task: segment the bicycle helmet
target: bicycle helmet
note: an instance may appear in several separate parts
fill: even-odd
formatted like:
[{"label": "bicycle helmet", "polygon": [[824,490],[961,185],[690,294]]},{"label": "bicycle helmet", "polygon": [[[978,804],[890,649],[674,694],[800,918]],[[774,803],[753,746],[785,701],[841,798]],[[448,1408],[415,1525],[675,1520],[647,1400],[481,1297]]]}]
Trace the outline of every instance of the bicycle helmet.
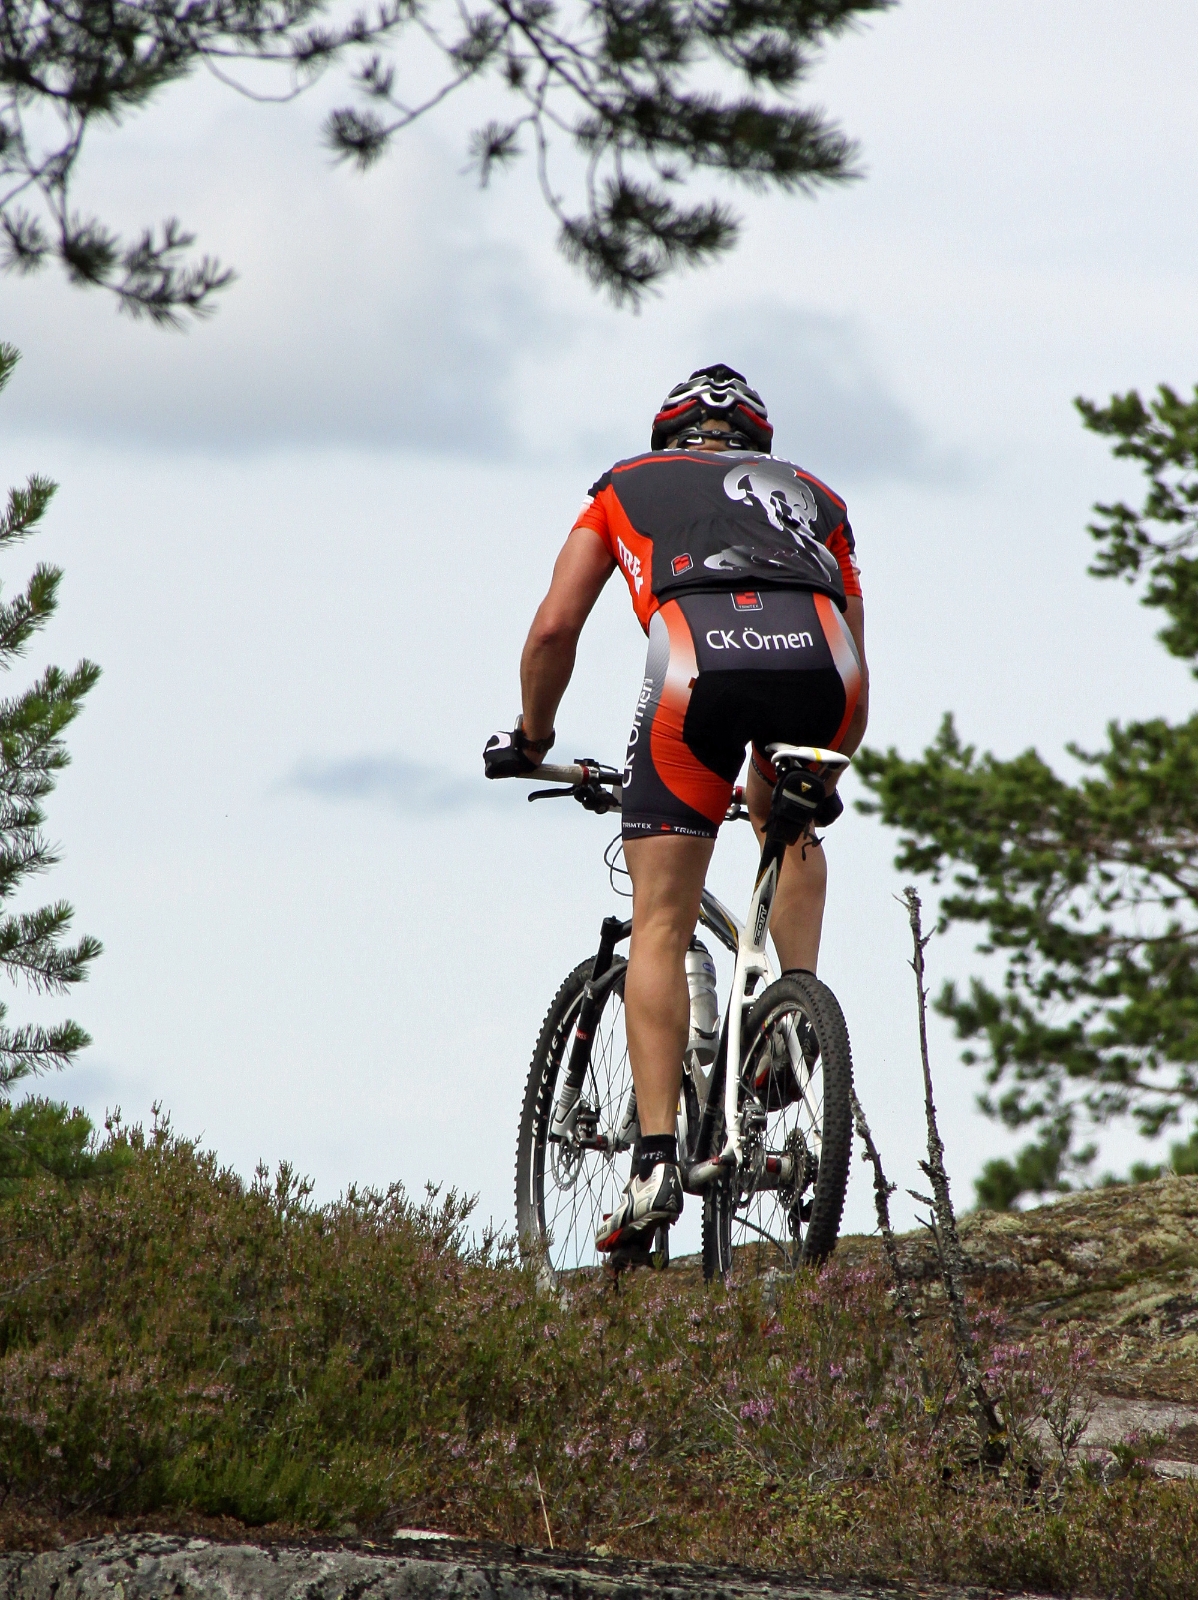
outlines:
[{"label": "bicycle helmet", "polygon": [[773,431],[764,402],[739,373],[722,363],[692,372],[690,378],[670,391],[654,420],[651,438],[651,450],[689,447],[701,442],[700,424],[705,420],[716,419],[728,423],[732,430],[727,440],[730,448],[770,453]]}]

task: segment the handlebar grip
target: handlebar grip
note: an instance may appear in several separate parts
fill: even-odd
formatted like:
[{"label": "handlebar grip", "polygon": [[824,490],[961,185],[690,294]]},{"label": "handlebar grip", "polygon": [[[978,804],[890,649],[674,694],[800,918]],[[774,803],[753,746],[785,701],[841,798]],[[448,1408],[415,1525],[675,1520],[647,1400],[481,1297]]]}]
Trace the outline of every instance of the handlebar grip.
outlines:
[{"label": "handlebar grip", "polygon": [[584,768],[576,764],[556,765],[544,763],[530,771],[515,776],[532,781],[576,785],[585,781],[588,775]]}]

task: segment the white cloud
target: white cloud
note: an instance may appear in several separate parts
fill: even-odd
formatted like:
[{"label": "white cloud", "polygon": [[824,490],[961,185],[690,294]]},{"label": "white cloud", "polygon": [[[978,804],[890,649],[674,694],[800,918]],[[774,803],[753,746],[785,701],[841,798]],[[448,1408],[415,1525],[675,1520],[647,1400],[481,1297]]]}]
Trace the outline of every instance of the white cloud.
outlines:
[{"label": "white cloud", "polygon": [[223,110],[206,131],[206,161],[195,167],[155,143],[161,108],[144,129],[129,129],[92,150],[86,188],[105,221],[146,215],[137,175],[195,227],[201,242],[233,265],[239,277],[218,297],[213,317],[178,334],[120,316],[103,292],[70,290],[52,268],[32,279],[6,281],[6,336],[26,353],[23,381],[9,407],[8,428],[120,445],[234,454],[313,444],[502,458],[521,448],[521,430],[510,399],[519,372],[530,362],[569,351],[569,324],[548,306],[519,239],[487,237],[492,204],[460,173],[460,154],[431,129],[416,128],[381,168],[365,177],[330,165],[318,148],[315,105],[267,112],[231,100],[217,85],[199,83],[179,91],[180,113]]},{"label": "white cloud", "polygon": [[356,756],[332,760],[309,759],[301,762],[280,787],[330,802],[363,802],[381,804],[401,813],[434,816],[475,806],[486,800],[486,790],[475,772],[468,780],[443,768],[429,767],[402,756],[364,753]]}]

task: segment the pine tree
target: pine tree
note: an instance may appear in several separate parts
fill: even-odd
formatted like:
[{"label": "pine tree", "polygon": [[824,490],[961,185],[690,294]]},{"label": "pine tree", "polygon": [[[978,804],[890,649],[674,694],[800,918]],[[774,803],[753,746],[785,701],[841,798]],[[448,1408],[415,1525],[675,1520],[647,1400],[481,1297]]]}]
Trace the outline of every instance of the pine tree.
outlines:
[{"label": "pine tree", "polygon": [[[202,314],[233,275],[213,259],[188,255],[194,239],[174,219],[125,241],[71,198],[75,167],[92,125],[112,125],[200,68],[249,95],[238,69],[281,74],[278,93],[250,97],[290,99],[339,62],[357,62],[352,78],[359,102],[331,113],[324,134],[335,154],[366,168],[398,134],[455,92],[490,77],[507,92],[512,114],[476,128],[468,143],[481,182],[527,149],[535,156],[543,196],[559,225],[560,247],[618,301],[633,301],[673,267],[712,259],[735,242],[737,221],[719,200],[680,200],[682,186],[698,172],[789,192],[853,176],[854,147],[818,108],[795,106],[792,98],[822,41],[895,3],[887,0],[496,0],[378,0],[373,10],[347,14],[329,0],[7,0],[0,10],[0,241],[11,269],[30,272],[56,256],[73,282],[107,288],[129,313],[173,325],[184,311]],[[565,139],[586,159],[578,199],[566,201],[551,176],[551,153]],[[406,34],[421,47],[405,57],[397,48]],[[441,78],[429,78],[429,55],[442,62]]]},{"label": "pine tree", "polygon": [[[1014,1159],[989,1162],[977,1189],[984,1204],[1009,1206],[1022,1194],[1065,1189],[1094,1158],[1094,1144],[1077,1145],[1087,1130],[1129,1116],[1147,1138],[1187,1121],[1198,1108],[1198,715],[1174,725],[1162,718],[1108,726],[1106,747],[1096,752],[1068,747],[1086,771],[1076,783],[1060,778],[1034,749],[1005,761],[962,742],[949,715],[932,745],[915,761],[890,752],[860,751],[855,764],[875,798],[861,807],[902,831],[897,866],[943,884],[940,925],[969,924],[985,930],[980,950],[1006,962],[1000,986],[973,977],[964,993],[948,982],[936,1004],[970,1046],[962,1059],[984,1065],[988,1091],[981,1108],[1011,1128],[1033,1127],[1038,1137]],[[1191,402],[1164,385],[1146,406],[1136,392],[1113,396],[1108,406],[1077,400],[1085,427],[1112,441],[1115,456],[1139,462],[1149,483],[1142,505],[1098,504],[1090,532],[1101,548],[1090,573],[1141,586],[1141,603],[1165,614],[1160,642],[1198,676],[1198,387]],[[1198,1139],[1172,1149],[1179,1170],[1194,1160]]]},{"label": "pine tree", "polygon": [[[12,697],[0,699],[0,906],[8,903],[31,878],[52,868],[59,858],[43,833],[44,802],[69,759],[63,737],[99,676],[99,668],[84,659],[70,673],[49,666],[34,683]],[[13,1089],[34,1075],[66,1066],[91,1039],[77,1023],[68,1020],[51,1026],[8,1024],[8,1007],[0,1001],[0,1189],[40,1169],[78,1177],[96,1168],[87,1146],[92,1127],[84,1116],[40,1099],[12,1105]],[[66,944],[74,911],[61,899],[33,911],[0,911],[0,965],[10,978],[40,992],[63,993],[85,978],[88,965],[101,951],[100,943],[90,935]],[[0,598],[0,668],[9,669],[55,613],[62,571],[39,563],[22,592],[7,600]],[[42,520],[56,487],[45,478],[33,475],[24,488],[11,489],[0,523],[0,552],[31,536]],[[8,383],[19,356],[12,345],[0,344],[0,390]]]}]

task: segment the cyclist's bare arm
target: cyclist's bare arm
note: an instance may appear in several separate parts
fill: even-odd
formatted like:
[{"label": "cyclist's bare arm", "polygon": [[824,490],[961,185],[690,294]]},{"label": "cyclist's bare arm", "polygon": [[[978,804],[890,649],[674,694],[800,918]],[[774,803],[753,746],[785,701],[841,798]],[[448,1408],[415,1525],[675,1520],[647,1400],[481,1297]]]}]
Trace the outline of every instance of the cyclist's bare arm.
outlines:
[{"label": "cyclist's bare arm", "polygon": [[598,534],[587,527],[574,528],[557,558],[549,590],[534,617],[521,657],[522,728],[530,739],[544,739],[552,732],[557,709],[571,677],[579,634],[616,564]]}]

